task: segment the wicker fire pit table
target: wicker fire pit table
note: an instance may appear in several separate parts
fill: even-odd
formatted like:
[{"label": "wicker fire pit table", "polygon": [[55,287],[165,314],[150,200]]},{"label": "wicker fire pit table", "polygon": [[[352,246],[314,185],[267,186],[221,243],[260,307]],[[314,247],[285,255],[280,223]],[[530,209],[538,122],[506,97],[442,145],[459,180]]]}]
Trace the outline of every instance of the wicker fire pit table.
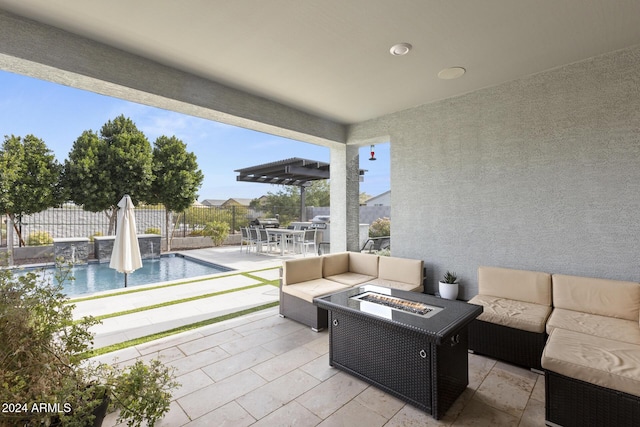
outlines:
[{"label": "wicker fire pit table", "polygon": [[461,302],[442,299],[430,295],[369,285],[364,285],[314,299],[315,304],[329,311],[330,365],[347,372],[429,413],[436,419],[441,418],[468,385],[468,348],[467,325],[482,312],[482,307]]}]

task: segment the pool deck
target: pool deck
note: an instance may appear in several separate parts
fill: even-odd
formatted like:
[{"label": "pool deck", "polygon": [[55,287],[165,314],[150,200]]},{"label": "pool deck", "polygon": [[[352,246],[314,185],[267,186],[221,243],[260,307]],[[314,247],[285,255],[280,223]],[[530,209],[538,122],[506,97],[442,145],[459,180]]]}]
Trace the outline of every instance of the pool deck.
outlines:
[{"label": "pool deck", "polygon": [[[160,359],[175,370],[180,387],[174,391],[169,412],[156,426],[222,426],[366,426],[370,427],[431,426],[544,426],[544,376],[479,355],[469,354],[469,385],[443,418],[438,420],[382,391],[330,366],[328,362],[329,341],[327,332],[314,333],[310,328],[289,319],[278,317],[278,307],[268,309],[133,346],[97,357],[101,361],[126,365],[138,360]],[[193,321],[197,316],[214,317],[228,309],[228,304],[235,304],[233,310],[278,299],[277,289],[270,285],[235,292],[239,297],[223,301],[214,297],[198,307],[180,304],[151,314],[147,311],[131,315],[117,327],[107,322],[99,334],[105,342],[148,332],[154,328],[168,328],[180,325],[182,316]],[[194,293],[251,283],[251,277],[237,275],[233,281],[219,278],[189,285],[96,300],[93,307],[83,303],[78,308],[92,313],[121,311],[126,307],[141,306],[189,295],[188,289]],[[251,274],[269,280],[276,279],[283,257],[240,253],[238,248],[227,247],[184,252],[189,255],[245,271],[265,270]],[[122,427],[116,421],[117,415],[112,412],[104,421],[104,427]]]},{"label": "pool deck", "polygon": [[[75,303],[74,317],[78,318],[85,315],[99,316],[161,304],[177,300],[196,297],[244,287],[259,285],[261,281],[252,277],[235,274],[241,272],[251,272],[251,275],[269,281],[278,279],[278,271],[283,259],[292,259],[302,255],[281,256],[269,254],[240,252],[238,246],[179,251],[184,255],[201,260],[215,263],[236,270],[213,275],[210,279],[178,286],[168,287],[85,301]],[[94,347],[98,348],[153,334],[231,313],[278,301],[279,297],[277,288],[271,285],[264,285],[247,289],[157,308],[109,318],[102,320],[102,324],[94,326],[91,330],[95,333]],[[127,290],[139,290],[158,286],[158,284],[129,287]],[[107,295],[125,290],[121,289],[91,295]],[[190,281],[197,278],[190,278],[185,281]]]}]

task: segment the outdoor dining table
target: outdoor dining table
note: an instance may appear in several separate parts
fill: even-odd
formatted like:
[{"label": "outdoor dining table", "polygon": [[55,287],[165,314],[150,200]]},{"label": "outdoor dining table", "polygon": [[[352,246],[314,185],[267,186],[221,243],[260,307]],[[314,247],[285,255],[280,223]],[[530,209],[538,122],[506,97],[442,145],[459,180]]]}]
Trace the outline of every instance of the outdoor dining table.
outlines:
[{"label": "outdoor dining table", "polygon": [[286,241],[287,243],[287,237],[292,237],[296,235],[300,235],[304,234],[305,230],[286,229],[280,228],[267,228],[267,235],[274,235],[279,242],[280,246],[281,255],[284,255],[285,251]]}]

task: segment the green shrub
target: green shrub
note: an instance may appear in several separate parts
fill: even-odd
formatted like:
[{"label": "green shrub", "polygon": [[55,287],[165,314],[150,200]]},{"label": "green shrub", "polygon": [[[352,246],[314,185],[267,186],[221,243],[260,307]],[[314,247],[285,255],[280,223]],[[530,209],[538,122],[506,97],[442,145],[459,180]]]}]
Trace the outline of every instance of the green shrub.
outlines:
[{"label": "green shrub", "polygon": [[144,234],[152,234],[161,235],[161,231],[160,228],[154,227],[150,227],[145,230]]},{"label": "green shrub", "polygon": [[390,219],[386,217],[376,219],[370,226],[369,229],[369,237],[381,237],[390,236]]},{"label": "green shrub", "polygon": [[53,239],[49,232],[43,231],[34,231],[29,234],[27,240],[27,246],[37,246],[48,245],[53,244]]},{"label": "green shrub", "polygon": [[54,277],[61,283],[56,283],[51,275],[31,271],[22,276],[13,276],[12,270],[0,269],[0,358],[2,364],[0,371],[0,402],[14,402],[34,407],[38,402],[49,403],[56,402],[66,409],[55,412],[27,410],[5,418],[4,412],[0,418],[0,426],[40,426],[59,425],[70,427],[94,425],[94,409],[106,399],[110,400],[114,409],[119,411],[118,422],[125,421],[128,426],[153,425],[169,410],[171,391],[177,387],[172,368],[163,365],[156,359],[146,364],[140,360],[129,366],[110,365],[84,358],[92,349],[94,333],[89,329],[101,322],[91,316],[78,319],[73,316],[74,306],[63,292],[63,281],[71,278],[69,268],[61,265]]},{"label": "green shrub", "polygon": [[213,240],[214,246],[220,246],[225,241],[228,236],[229,232],[229,224],[225,222],[212,221],[207,223],[202,231],[202,235],[210,237]]}]

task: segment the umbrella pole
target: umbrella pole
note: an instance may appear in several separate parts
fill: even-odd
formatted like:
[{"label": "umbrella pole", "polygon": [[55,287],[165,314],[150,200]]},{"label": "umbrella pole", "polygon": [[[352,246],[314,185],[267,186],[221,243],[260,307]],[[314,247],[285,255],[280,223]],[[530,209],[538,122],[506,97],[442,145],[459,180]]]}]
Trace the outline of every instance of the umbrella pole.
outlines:
[{"label": "umbrella pole", "polygon": [[128,273],[124,273],[124,286],[127,287],[127,285]]}]

